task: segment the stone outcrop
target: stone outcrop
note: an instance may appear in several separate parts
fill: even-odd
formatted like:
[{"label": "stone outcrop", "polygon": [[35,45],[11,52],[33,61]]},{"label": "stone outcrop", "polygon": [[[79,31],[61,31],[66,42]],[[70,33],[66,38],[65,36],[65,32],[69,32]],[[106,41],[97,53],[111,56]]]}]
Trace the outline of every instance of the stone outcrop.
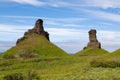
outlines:
[{"label": "stone outcrop", "polygon": [[89,33],[89,41],[86,48],[101,48],[101,43],[97,40],[97,36],[96,35],[97,31],[95,29],[91,29],[88,33]]},{"label": "stone outcrop", "polygon": [[37,34],[45,36],[48,41],[49,39],[49,33],[45,31],[44,32],[43,21],[42,19],[38,19],[35,24],[34,28],[32,29],[30,29],[26,32],[25,32],[23,37],[17,40],[16,44],[18,44],[24,40],[27,39],[27,35]]}]

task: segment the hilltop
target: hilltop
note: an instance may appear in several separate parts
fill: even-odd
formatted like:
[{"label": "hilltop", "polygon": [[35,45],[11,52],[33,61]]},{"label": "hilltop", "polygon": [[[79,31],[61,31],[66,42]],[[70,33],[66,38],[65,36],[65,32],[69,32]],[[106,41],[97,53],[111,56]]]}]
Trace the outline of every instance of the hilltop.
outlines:
[{"label": "hilltop", "polygon": [[117,60],[118,59],[119,61],[120,53],[120,49],[119,49],[117,50],[116,50],[109,55],[108,55],[110,59],[116,59]]},{"label": "hilltop", "polygon": [[80,56],[90,56],[88,55],[93,56],[98,56],[103,55],[109,53],[109,52],[101,48],[101,44],[97,39],[97,34],[96,36],[97,31],[94,29],[92,29],[88,32],[89,36],[89,41],[86,48],[85,46],[84,49],[76,53],[75,55]]},{"label": "hilltop", "polygon": [[13,47],[0,55],[5,58],[12,58],[27,57],[39,57],[37,56],[44,57],[58,57],[67,56],[67,53],[52,43],[50,42],[49,37],[49,33],[45,31],[44,32],[43,21],[40,19],[38,19],[35,24],[34,28],[32,29],[30,29],[26,32],[25,32],[23,37],[17,40],[16,44],[17,45]]},{"label": "hilltop", "polygon": [[117,50],[111,53],[114,54],[119,54],[120,56],[120,49]]},{"label": "hilltop", "polygon": [[97,31],[95,29],[92,29],[88,32],[89,36],[89,41],[86,48],[85,46],[83,49],[83,50],[80,51],[75,54],[77,56],[97,56],[104,55],[108,53],[109,53],[109,52],[101,48],[101,44],[97,39],[97,34],[96,36]]},{"label": "hilltop", "polygon": [[88,48],[83,50],[82,50],[76,53],[75,55],[80,56],[99,56],[104,55],[109,53],[109,52],[103,49],[93,48]]}]

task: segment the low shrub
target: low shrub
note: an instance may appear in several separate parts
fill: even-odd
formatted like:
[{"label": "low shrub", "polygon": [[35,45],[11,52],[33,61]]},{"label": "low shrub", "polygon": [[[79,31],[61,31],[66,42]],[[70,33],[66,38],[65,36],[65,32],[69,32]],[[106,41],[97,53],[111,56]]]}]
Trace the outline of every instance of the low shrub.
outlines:
[{"label": "low shrub", "polygon": [[12,73],[14,74],[9,74],[3,77],[3,80],[24,80],[24,76],[20,73]]},{"label": "low shrub", "polygon": [[5,61],[0,61],[0,67],[2,67],[11,66],[12,64],[13,63],[9,60],[3,60]]},{"label": "low shrub", "polygon": [[27,75],[27,79],[30,80],[34,80],[32,79],[36,80],[39,80],[39,77],[38,77],[36,72],[30,71],[28,71]]},{"label": "low shrub", "polygon": [[15,56],[10,54],[6,54],[2,56],[3,58],[8,59],[14,59],[15,57]]},{"label": "low shrub", "polygon": [[100,67],[109,68],[113,68],[120,67],[120,61],[110,60],[106,61],[108,60],[104,61],[106,60],[101,61],[103,60],[92,60],[90,63],[91,67]]},{"label": "low shrub", "polygon": [[37,72],[28,71],[27,73],[23,75],[22,73],[16,73],[8,74],[3,77],[3,80],[40,80],[36,73]]},{"label": "low shrub", "polygon": [[25,51],[23,51],[19,53],[18,56],[21,57],[29,58],[33,58],[37,56],[37,54],[32,53]]}]

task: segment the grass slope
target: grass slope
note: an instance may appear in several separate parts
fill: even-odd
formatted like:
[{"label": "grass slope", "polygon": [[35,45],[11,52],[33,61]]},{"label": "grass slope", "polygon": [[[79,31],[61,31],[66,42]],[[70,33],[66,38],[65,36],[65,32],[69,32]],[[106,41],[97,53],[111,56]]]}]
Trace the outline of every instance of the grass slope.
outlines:
[{"label": "grass slope", "polygon": [[120,49],[117,50],[113,52],[109,55],[108,56],[109,59],[116,60],[116,61],[119,60],[120,56]]},{"label": "grass slope", "polygon": [[[82,56],[83,57],[70,57],[62,58],[64,57],[58,58],[38,58],[22,59],[16,59],[4,60],[0,60],[0,80],[4,80],[3,77],[9,74],[17,73],[21,73],[25,76],[27,77],[28,76],[28,72],[34,73],[34,71],[36,75],[34,75],[40,78],[38,79],[32,79],[35,80],[120,80],[120,69],[118,68],[101,68],[103,67],[95,68],[90,66],[89,61],[87,56],[87,58]],[[24,80],[28,80],[30,79],[26,79]]]},{"label": "grass slope", "polygon": [[113,52],[111,53],[115,55],[120,55],[120,49],[117,50]]},{"label": "grass slope", "polygon": [[67,53],[62,50],[55,45],[50,42],[43,36],[38,35],[36,34],[32,34],[34,35],[29,35],[27,36],[28,38],[24,40],[24,41],[17,45],[18,46],[13,47],[0,55],[3,56],[8,56],[8,57],[13,55],[17,55],[18,53],[25,52],[29,53],[36,54],[42,57],[55,57],[55,56],[59,57],[63,56],[67,56]]},{"label": "grass slope", "polygon": [[78,56],[97,56],[104,55],[108,53],[109,53],[109,52],[103,49],[93,48],[89,48],[82,50],[76,53],[75,55]]},{"label": "grass slope", "polygon": [[[97,58],[98,57],[95,58],[90,62],[91,66],[95,67],[99,67],[110,68],[119,68],[120,66],[120,49],[117,50],[109,54],[104,55]],[[119,80],[118,78],[117,80]],[[114,79],[113,78],[113,80],[114,80]]]}]

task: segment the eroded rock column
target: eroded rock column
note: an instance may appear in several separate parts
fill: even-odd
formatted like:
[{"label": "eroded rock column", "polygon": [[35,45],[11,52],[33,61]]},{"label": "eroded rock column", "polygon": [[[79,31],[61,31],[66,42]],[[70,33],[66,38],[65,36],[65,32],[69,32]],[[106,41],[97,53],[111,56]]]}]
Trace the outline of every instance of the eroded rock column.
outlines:
[{"label": "eroded rock column", "polygon": [[38,19],[35,23],[35,25],[33,29],[28,29],[28,31],[23,34],[25,35],[21,38],[17,40],[16,44],[20,43],[21,42],[26,39],[27,39],[26,35],[29,35],[36,34],[45,36],[48,41],[49,39],[49,33],[45,31],[44,32],[43,21],[42,19]]},{"label": "eroded rock column", "polygon": [[101,46],[100,42],[98,42],[96,34],[98,32],[94,29],[92,29],[88,32],[89,36],[89,41],[87,45],[87,48],[101,48]]}]

